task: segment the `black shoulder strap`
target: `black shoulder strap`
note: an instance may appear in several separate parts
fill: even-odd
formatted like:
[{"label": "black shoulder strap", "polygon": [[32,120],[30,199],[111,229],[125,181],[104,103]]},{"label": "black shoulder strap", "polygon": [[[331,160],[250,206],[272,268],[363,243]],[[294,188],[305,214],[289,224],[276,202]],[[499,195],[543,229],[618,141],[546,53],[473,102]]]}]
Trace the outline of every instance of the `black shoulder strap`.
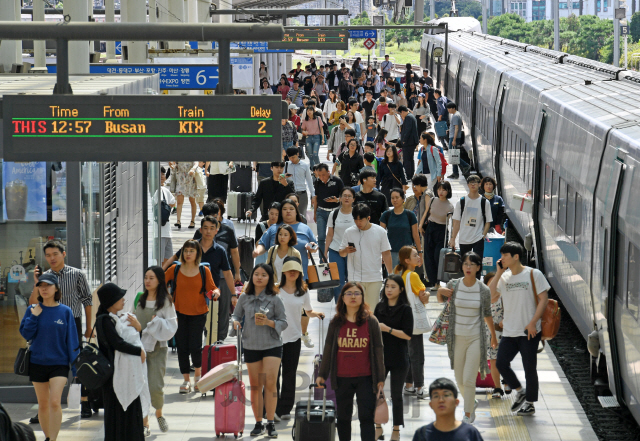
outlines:
[{"label": "black shoulder strap", "polygon": [[175,303],[175,297],[177,293],[177,281],[178,273],[181,265],[179,262],[177,265],[176,263],[174,269],[173,288],[173,300]]},{"label": "black shoulder strap", "polygon": [[206,292],[206,273],[205,266],[203,265],[199,265],[199,271],[201,276],[202,282],[201,294],[205,294]]},{"label": "black shoulder strap", "polygon": [[482,222],[483,227],[486,222],[486,218],[485,211],[486,211],[485,204],[487,200],[486,197],[482,196],[481,197],[481,211],[483,223]]},{"label": "black shoulder strap", "polygon": [[334,230],[335,228],[336,221],[340,208],[340,207],[337,207],[332,213],[332,218],[334,226]]},{"label": "black shoulder strap", "polygon": [[433,202],[435,198],[436,197],[432,197],[430,201],[429,205],[425,219],[425,223],[427,223],[430,215],[430,210]]},{"label": "black shoulder strap", "polygon": [[461,210],[460,216],[462,221],[463,212],[464,214],[465,204],[465,198],[464,196],[460,198]]}]

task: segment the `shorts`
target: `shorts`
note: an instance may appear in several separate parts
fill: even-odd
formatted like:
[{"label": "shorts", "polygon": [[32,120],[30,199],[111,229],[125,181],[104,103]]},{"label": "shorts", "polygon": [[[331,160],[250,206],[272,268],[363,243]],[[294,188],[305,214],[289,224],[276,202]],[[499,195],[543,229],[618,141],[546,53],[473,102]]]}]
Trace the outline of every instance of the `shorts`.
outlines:
[{"label": "shorts", "polygon": [[264,350],[251,350],[244,348],[244,363],[253,363],[261,361],[264,357],[273,357],[282,358],[283,346],[273,348]]},{"label": "shorts", "polygon": [[161,245],[160,249],[162,256],[163,261],[172,257],[174,253],[173,254],[172,242],[172,238],[168,237],[169,238],[163,237],[161,239]]},{"label": "shorts", "polygon": [[205,202],[205,198],[207,190],[206,186],[205,188],[201,189],[198,189],[196,195],[196,203],[199,204],[204,204]]},{"label": "shorts", "polygon": [[63,365],[43,365],[32,363],[30,363],[29,368],[29,380],[33,382],[45,383],[49,381],[51,378],[58,377],[68,378],[70,367]]}]

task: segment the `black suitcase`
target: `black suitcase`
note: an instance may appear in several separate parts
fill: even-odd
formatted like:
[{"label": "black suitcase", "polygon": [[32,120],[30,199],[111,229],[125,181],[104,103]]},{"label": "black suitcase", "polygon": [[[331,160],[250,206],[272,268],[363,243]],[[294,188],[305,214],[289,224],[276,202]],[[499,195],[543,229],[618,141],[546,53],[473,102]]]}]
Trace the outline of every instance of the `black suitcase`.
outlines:
[{"label": "black suitcase", "polygon": [[336,414],[335,403],[326,400],[326,389],[323,395],[323,400],[311,400],[311,390],[316,386],[312,383],[309,387],[309,393],[308,400],[297,402],[295,410],[295,421],[292,430],[292,436],[295,441],[334,441],[336,433]]},{"label": "black suitcase", "polygon": [[247,234],[247,227],[252,224],[248,221],[245,225],[245,235],[238,237],[238,249],[240,260],[241,267],[247,274],[251,274],[254,266],[254,261],[252,253],[255,247],[255,239]]},{"label": "black suitcase", "polygon": [[[248,192],[244,192],[239,194],[237,212],[238,216],[237,216],[239,220],[247,220],[246,213],[247,211],[252,209],[252,200],[254,196],[254,193]],[[251,219],[255,220],[257,217],[257,210],[253,210],[252,213]]]},{"label": "black suitcase", "polygon": [[230,186],[229,190],[237,192],[252,192],[252,170],[250,166],[236,166],[236,172],[232,173],[230,177]]}]

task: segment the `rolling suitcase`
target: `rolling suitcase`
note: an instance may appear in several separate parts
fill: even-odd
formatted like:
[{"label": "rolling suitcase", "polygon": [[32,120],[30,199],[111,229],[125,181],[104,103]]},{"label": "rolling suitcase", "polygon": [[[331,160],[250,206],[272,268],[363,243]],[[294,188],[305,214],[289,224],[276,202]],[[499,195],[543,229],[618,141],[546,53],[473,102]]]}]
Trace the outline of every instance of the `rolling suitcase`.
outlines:
[{"label": "rolling suitcase", "polygon": [[[219,304],[216,300],[216,302],[209,301],[209,311],[206,318],[205,327],[205,339],[208,339],[209,345],[213,344],[211,343],[217,344],[218,340],[218,324]],[[205,353],[204,349],[208,346],[204,346],[202,354],[203,360],[203,369],[205,366]],[[208,366],[207,370],[212,368],[216,364]],[[228,359],[223,361],[229,361]],[[203,374],[207,372],[203,372],[202,376]],[[236,358],[234,357],[232,360]]]},{"label": "rolling suitcase", "polygon": [[226,211],[227,217],[230,219],[235,218],[239,218],[240,192],[230,191],[227,196]]},{"label": "rolling suitcase", "polygon": [[453,213],[447,213],[447,216],[445,226],[445,238],[443,247],[440,251],[438,265],[438,280],[442,282],[447,282],[452,279],[456,278],[463,277],[462,271],[455,273],[445,271],[446,269],[447,254],[454,252],[459,253],[459,249],[452,250],[452,249],[448,247],[449,237],[449,231],[448,229],[450,217],[452,217]]},{"label": "rolling suitcase", "polygon": [[[479,372],[478,373],[476,381],[476,388],[495,388],[495,387],[491,373],[487,374],[484,380],[481,379],[481,376]],[[489,369],[490,371],[491,366],[491,362],[492,361],[488,360]]]},{"label": "rolling suitcase", "polygon": [[[324,321],[323,318],[320,322],[320,353],[315,355],[313,362],[314,371],[313,372],[313,379],[314,385],[318,374],[319,370],[322,360],[325,341],[324,336]],[[316,388],[314,391],[314,399],[318,400],[322,399],[326,395],[330,401],[334,404],[336,403],[336,398],[335,391],[332,387],[330,377],[325,379],[325,388]]]},{"label": "rolling suitcase", "polygon": [[294,427],[292,429],[292,438],[296,441],[334,441],[336,430],[336,412],[334,403],[326,400],[326,389],[324,389],[323,400],[311,400],[311,390],[314,386],[313,384],[309,386],[308,400],[296,402]]},{"label": "rolling suitcase", "polygon": [[238,352],[237,366],[238,370],[237,377],[217,387],[215,393],[215,430],[216,438],[227,433],[232,433],[237,438],[243,434],[245,422],[245,410],[246,404],[245,385],[242,381],[241,340],[241,330],[238,330]]},{"label": "rolling suitcase", "polygon": [[250,222],[245,224],[245,232],[243,236],[238,237],[238,249],[241,267],[247,274],[251,274],[254,266],[254,260],[252,255],[255,245],[255,239],[249,235],[247,235],[247,228],[250,224]]},{"label": "rolling suitcase", "polygon": [[[248,210],[252,209],[252,201],[254,194],[250,192],[244,192],[239,194],[238,199],[238,209],[237,216],[239,220],[247,220],[246,213]],[[257,210],[254,210],[252,213],[251,219],[255,220],[257,216]]]},{"label": "rolling suitcase", "polygon": [[229,190],[236,192],[252,192],[252,168],[249,166],[238,166],[235,173],[232,173],[230,179],[230,185]]}]

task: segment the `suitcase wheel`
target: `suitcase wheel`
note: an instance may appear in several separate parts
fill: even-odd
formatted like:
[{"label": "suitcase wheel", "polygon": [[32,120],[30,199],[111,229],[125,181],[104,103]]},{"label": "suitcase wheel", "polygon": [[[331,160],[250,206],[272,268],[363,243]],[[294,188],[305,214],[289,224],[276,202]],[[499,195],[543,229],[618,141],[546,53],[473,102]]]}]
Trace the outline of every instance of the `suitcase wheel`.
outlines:
[{"label": "suitcase wheel", "polygon": [[206,392],[204,393],[202,393],[201,396],[202,398],[206,397]]}]

